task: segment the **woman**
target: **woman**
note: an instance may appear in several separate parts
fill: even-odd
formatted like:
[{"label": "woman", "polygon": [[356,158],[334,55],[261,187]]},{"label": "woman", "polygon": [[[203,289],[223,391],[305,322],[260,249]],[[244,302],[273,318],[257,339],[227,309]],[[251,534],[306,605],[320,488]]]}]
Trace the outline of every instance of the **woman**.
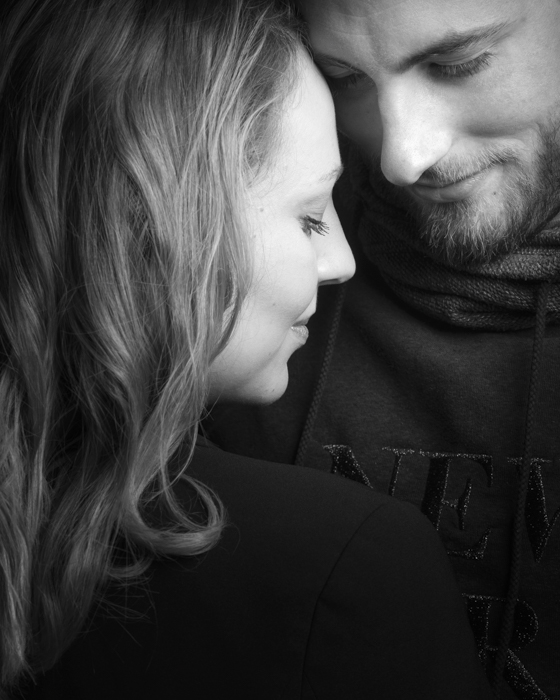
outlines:
[{"label": "woman", "polygon": [[414,509],[333,476],[228,455],[196,438],[200,415],[217,400],[271,402],[285,390],[288,358],[306,339],[306,322],[314,310],[318,285],[347,280],[354,264],[331,203],[331,190],[340,168],[332,105],[326,87],[306,55],[286,9],[261,2],[191,0],[12,0],[0,9],[0,183],[0,340],[0,472],[0,657],[3,694],[33,698],[362,698],[481,698],[487,691],[463,610],[435,532]]}]

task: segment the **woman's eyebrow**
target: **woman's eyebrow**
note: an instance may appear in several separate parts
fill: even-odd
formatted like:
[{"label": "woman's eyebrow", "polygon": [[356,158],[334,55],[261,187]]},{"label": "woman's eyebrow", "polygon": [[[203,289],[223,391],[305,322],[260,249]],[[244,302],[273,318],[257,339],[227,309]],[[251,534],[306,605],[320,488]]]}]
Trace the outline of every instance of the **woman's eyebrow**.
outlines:
[{"label": "woman's eyebrow", "polygon": [[342,174],[344,167],[342,164],[340,164],[324,175],[319,178],[319,182],[327,182],[333,180],[338,180]]}]

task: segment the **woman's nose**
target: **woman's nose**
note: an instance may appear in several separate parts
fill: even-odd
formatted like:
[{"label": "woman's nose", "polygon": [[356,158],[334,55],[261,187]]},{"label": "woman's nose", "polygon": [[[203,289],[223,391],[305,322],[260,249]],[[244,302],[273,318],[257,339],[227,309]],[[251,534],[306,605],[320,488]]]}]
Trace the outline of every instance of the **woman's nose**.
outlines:
[{"label": "woman's nose", "polygon": [[331,201],[325,212],[324,219],[328,226],[328,231],[324,236],[316,235],[314,239],[317,251],[319,285],[339,284],[351,278],[355,272],[355,260],[347,241],[334,206]]}]

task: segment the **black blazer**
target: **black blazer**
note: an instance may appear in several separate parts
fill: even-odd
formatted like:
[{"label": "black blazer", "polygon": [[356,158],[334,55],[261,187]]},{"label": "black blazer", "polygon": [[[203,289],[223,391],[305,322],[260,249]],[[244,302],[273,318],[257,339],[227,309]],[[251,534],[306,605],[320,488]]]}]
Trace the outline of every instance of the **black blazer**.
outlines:
[{"label": "black blazer", "polygon": [[[79,639],[25,697],[44,700],[205,699],[252,698],[256,699],[385,700],[478,700],[492,697],[480,664],[463,605],[440,540],[427,519],[413,507],[339,477],[304,468],[260,462],[201,445],[188,472],[213,488],[228,509],[229,522],[218,545],[202,557],[161,559],[153,564],[146,582],[108,593],[107,602],[97,607]],[[182,495],[186,506],[192,496],[184,485]]]}]

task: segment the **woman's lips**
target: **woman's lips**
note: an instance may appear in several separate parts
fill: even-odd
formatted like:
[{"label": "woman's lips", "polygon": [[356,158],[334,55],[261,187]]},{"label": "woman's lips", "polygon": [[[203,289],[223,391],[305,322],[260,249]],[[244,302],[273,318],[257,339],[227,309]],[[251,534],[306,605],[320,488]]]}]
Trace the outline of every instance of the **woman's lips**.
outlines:
[{"label": "woman's lips", "polygon": [[295,334],[299,342],[303,344],[306,342],[309,335],[309,331],[306,325],[299,324],[291,327],[291,329]]},{"label": "woman's lips", "polygon": [[417,198],[427,201],[440,203],[461,201],[470,197],[474,194],[484,185],[486,178],[490,174],[491,166],[466,178],[447,185],[441,186],[429,184],[417,183],[406,188]]}]

